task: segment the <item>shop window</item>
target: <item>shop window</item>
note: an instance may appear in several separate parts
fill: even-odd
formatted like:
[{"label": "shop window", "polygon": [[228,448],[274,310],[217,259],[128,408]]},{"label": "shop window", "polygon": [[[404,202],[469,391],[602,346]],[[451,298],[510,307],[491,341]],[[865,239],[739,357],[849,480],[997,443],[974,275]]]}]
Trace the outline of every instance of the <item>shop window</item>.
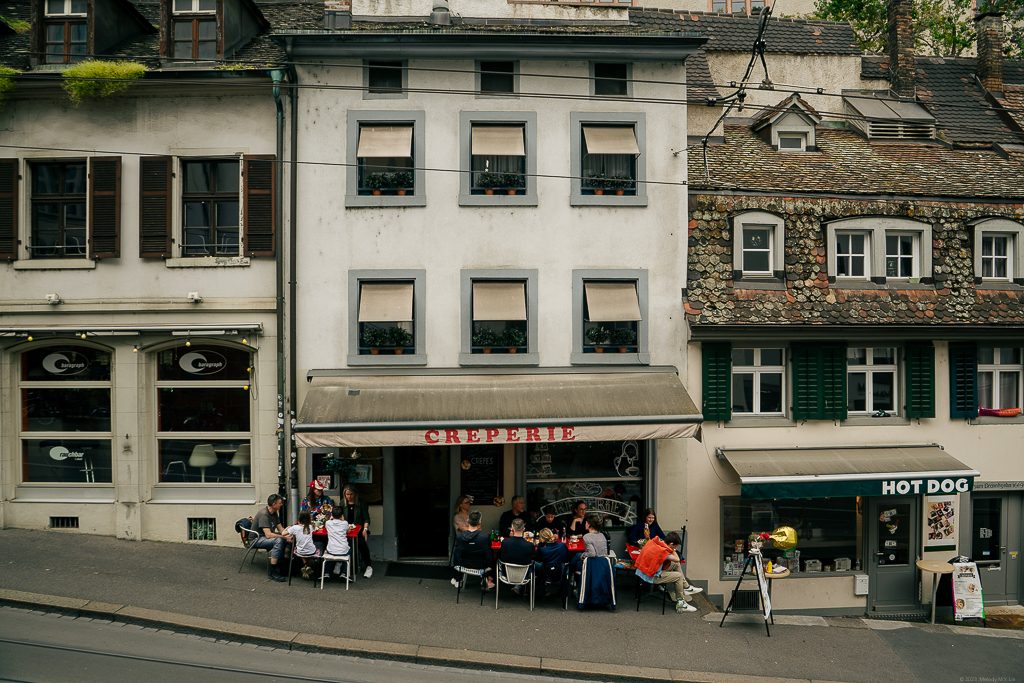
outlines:
[{"label": "shop window", "polygon": [[723,579],[737,576],[741,573],[748,548],[747,539],[751,533],[770,532],[783,525],[794,528],[800,542],[795,550],[784,551],[768,547],[763,550],[764,557],[771,560],[774,565],[788,567],[792,573],[816,576],[827,570],[847,574],[866,566],[862,553],[863,499],[859,497],[840,497],[791,500],[785,499],[765,500],[722,497],[721,502],[721,574]]},{"label": "shop window", "polygon": [[647,441],[610,441],[606,442],[584,442],[573,444],[529,444],[526,454],[527,509],[534,518],[539,518],[547,508],[553,510],[558,517],[567,523],[572,517],[575,504],[580,501],[586,502],[587,511],[603,515],[605,529],[629,527],[636,523],[638,514],[648,506],[646,497],[648,472]]},{"label": "shop window", "polygon": [[460,365],[517,364],[536,364],[540,361],[537,352],[537,270],[482,270],[478,271],[462,271],[462,310],[464,325]]},{"label": "shop window", "polygon": [[460,205],[485,206],[537,206],[536,168],[536,112],[493,112],[463,111],[460,116]]},{"label": "shop window", "polygon": [[784,245],[785,228],[783,219],[773,214],[757,211],[737,215],[732,219],[733,235],[733,280],[747,279],[760,280],[771,278],[781,280],[784,276]]},{"label": "shop window", "polygon": [[425,365],[425,270],[354,270],[349,272],[349,365]]},{"label": "shop window", "polygon": [[408,76],[408,62],[400,60],[389,61],[379,60],[366,60],[364,64],[364,99],[374,99],[407,98]]},{"label": "shop window", "polygon": [[643,114],[584,113],[573,112],[570,116],[571,147],[573,154],[571,160],[571,205],[631,205],[646,206],[645,119]]},{"label": "shop window", "polygon": [[32,349],[21,354],[20,392],[21,416],[19,433],[21,444],[23,482],[30,483],[112,483],[111,413],[112,409],[111,353],[78,345],[56,345]]},{"label": "shop window", "polygon": [[897,404],[897,382],[896,349],[891,347],[879,348],[847,348],[848,388],[848,398],[847,407],[848,413],[879,414],[895,412]]},{"label": "shop window", "polygon": [[182,170],[183,234],[182,255],[187,256],[211,256],[238,255],[240,251],[240,162],[236,159],[226,160],[183,160],[181,164]]},{"label": "shop window", "polygon": [[238,483],[250,481],[252,403],[250,381],[255,361],[249,350],[209,344],[189,342],[157,353],[156,422],[160,483]]},{"label": "shop window", "polygon": [[425,117],[424,112],[361,112],[351,111],[348,118],[347,179],[346,207],[373,206],[422,206],[426,204],[423,187],[425,182],[423,129]]},{"label": "shop window", "polygon": [[768,415],[782,415],[784,403],[784,348],[734,349],[732,351],[732,413],[737,414]]},{"label": "shop window", "polygon": [[591,66],[591,96],[619,97],[632,97],[632,63],[609,63],[593,62]]},{"label": "shop window", "polygon": [[1020,348],[979,347],[977,359],[977,387],[978,407],[993,409],[1017,408],[1021,406],[1020,400],[1022,371],[1022,357]]},{"label": "shop window", "polygon": [[476,89],[480,96],[499,97],[513,95],[518,92],[519,74],[519,61],[477,61],[476,65],[477,85]]}]

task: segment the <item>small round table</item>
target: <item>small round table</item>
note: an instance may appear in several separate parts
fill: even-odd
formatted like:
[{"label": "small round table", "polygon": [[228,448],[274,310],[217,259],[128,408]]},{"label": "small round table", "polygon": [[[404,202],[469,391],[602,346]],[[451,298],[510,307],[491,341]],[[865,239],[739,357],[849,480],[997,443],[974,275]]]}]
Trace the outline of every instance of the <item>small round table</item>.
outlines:
[{"label": "small round table", "polygon": [[954,568],[950,563],[929,560],[920,560],[916,562],[917,568],[924,572],[932,573],[933,581],[931,612],[931,623],[935,624],[935,616],[937,589],[937,583],[938,575],[952,573]]}]

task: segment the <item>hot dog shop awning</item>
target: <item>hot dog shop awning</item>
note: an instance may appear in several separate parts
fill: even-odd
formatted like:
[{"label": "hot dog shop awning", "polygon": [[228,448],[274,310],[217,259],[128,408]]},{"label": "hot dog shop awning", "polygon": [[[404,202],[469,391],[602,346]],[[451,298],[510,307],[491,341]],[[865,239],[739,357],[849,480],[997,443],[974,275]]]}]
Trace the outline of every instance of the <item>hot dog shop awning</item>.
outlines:
[{"label": "hot dog shop awning", "polygon": [[913,445],[772,449],[720,449],[720,453],[739,474],[742,498],[760,499],[916,495],[938,495],[967,492],[973,488],[973,481],[980,473],[947,453],[938,444]]},{"label": "hot dog shop awning", "polygon": [[452,371],[442,374],[360,374],[356,371],[312,371],[309,375],[310,386],[293,431],[298,447],[427,446],[431,445],[563,442],[677,438],[698,436],[702,417],[672,367],[648,368],[643,371],[574,373],[561,370],[516,374],[486,370]]}]

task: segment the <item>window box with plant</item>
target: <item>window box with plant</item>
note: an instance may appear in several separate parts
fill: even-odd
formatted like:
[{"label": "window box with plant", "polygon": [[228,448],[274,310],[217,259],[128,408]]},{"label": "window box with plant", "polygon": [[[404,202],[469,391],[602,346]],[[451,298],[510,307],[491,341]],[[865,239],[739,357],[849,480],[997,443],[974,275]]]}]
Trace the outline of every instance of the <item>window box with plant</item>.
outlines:
[{"label": "window box with plant", "polygon": [[364,184],[366,189],[370,190],[374,196],[379,196],[383,194],[395,194],[399,196],[405,196],[409,190],[413,189],[413,173],[406,171],[402,171],[391,173],[372,173],[365,176]]},{"label": "window box with plant", "polygon": [[611,323],[611,328],[600,325],[589,326],[584,333],[586,341],[584,352],[601,353],[628,353],[637,351],[637,334],[634,322],[627,321],[616,323]]},{"label": "window box with plant", "polygon": [[596,195],[602,195],[606,192],[619,196],[623,196],[629,190],[635,191],[635,181],[630,177],[626,175],[606,175],[603,173],[595,173],[585,176],[583,189],[591,191]]},{"label": "window box with plant", "polygon": [[513,195],[524,192],[525,184],[525,179],[521,174],[509,172],[482,172],[477,175],[475,189],[483,190],[484,194],[491,195],[495,194],[496,189],[499,193],[506,193],[509,195]]},{"label": "window box with plant", "polygon": [[392,326],[384,326],[372,325],[364,323],[361,340],[360,352],[364,354],[377,355],[382,353],[386,354],[401,355],[407,350],[411,350],[413,346],[413,334],[394,323]]},{"label": "window box with plant", "polygon": [[525,353],[527,345],[527,336],[520,321],[510,321],[503,323],[496,323],[490,322],[485,325],[478,322],[472,338],[473,353],[489,354],[493,352],[515,354],[521,350]]}]

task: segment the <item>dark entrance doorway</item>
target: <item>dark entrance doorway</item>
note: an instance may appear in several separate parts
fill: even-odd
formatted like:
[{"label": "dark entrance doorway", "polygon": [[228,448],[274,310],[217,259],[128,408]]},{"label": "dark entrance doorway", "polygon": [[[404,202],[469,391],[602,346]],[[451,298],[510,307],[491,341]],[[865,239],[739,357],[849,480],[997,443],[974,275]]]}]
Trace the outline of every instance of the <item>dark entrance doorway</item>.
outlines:
[{"label": "dark entrance doorway", "polygon": [[449,451],[448,447],[403,447],[394,449],[395,475],[395,489],[398,555],[399,559],[424,558],[448,558],[448,531],[451,525]]},{"label": "dark entrance doorway", "polygon": [[970,556],[977,564],[981,577],[985,605],[1008,605],[1018,604],[1021,571],[1018,559],[1021,547],[1022,497],[1018,494],[1008,493],[982,493],[972,495],[972,543]]}]

